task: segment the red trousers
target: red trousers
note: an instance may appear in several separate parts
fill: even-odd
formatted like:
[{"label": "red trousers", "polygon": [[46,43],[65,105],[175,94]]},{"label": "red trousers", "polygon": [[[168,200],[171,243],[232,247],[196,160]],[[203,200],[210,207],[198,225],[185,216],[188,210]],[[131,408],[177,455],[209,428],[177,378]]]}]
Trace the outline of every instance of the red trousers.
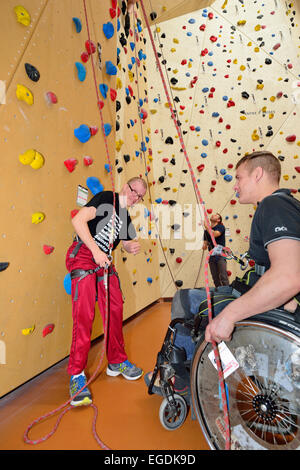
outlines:
[{"label": "red trousers", "polygon": [[[100,268],[96,273],[90,274],[80,280],[79,276],[72,280],[72,312],[73,322],[72,343],[70,353],[68,368],[68,373],[72,375],[80,373],[86,367],[91,340],[91,334],[95,311],[96,293],[98,300],[98,304],[105,331],[106,325],[106,292],[103,280],[104,273],[104,269]],[[113,266],[109,267],[108,284],[108,292],[109,318],[107,332],[107,359],[109,363],[121,363],[127,359],[124,347],[124,341],[122,329],[123,315],[123,299],[118,276]],[[82,243],[77,254],[74,258],[69,258],[78,242],[74,242],[69,249],[66,256],[66,266],[69,272],[76,269],[88,270],[99,267],[93,260],[91,251]]]}]

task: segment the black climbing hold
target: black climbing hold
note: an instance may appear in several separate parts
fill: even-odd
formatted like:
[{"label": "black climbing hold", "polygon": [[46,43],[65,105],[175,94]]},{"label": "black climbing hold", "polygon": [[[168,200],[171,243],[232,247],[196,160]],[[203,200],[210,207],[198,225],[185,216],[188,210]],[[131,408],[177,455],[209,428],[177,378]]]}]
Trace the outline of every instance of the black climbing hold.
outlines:
[{"label": "black climbing hold", "polygon": [[160,263],[160,267],[164,267],[165,265],[165,263]]},{"label": "black climbing hold", "polygon": [[281,155],[279,155],[278,158],[280,161],[284,161],[285,159],[285,157]]},{"label": "black climbing hold", "polygon": [[127,104],[129,104],[131,103],[131,97],[130,96],[126,96],[126,99],[125,97]]},{"label": "black climbing hold", "polygon": [[9,263],[7,262],[0,262],[0,271],[2,271],[6,270],[9,265]]},{"label": "black climbing hold", "polygon": [[161,182],[159,183],[163,183],[165,179],[164,176],[161,176],[157,179]]},{"label": "black climbing hold", "polygon": [[170,136],[166,138],[165,143],[168,144],[173,144],[173,140],[172,137],[171,138]]},{"label": "black climbing hold", "polygon": [[121,104],[120,101],[116,100],[116,109],[117,113],[121,108]]},{"label": "black climbing hold", "polygon": [[150,15],[151,20],[154,21],[157,17],[157,16],[156,12],[151,12]]},{"label": "black climbing hold", "polygon": [[179,224],[174,224],[172,225],[171,226],[172,230],[175,230],[173,231],[180,230],[178,229],[182,226]]},{"label": "black climbing hold", "polygon": [[170,248],[169,250],[171,254],[174,254],[175,253],[175,249],[174,248]]},{"label": "black climbing hold", "polygon": [[181,280],[176,280],[175,283],[177,287],[181,287],[183,285],[183,281]]},{"label": "black climbing hold", "polygon": [[176,205],[177,202],[174,200],[169,200],[169,205],[172,206]]},{"label": "black climbing hold", "polygon": [[176,85],[178,82],[178,80],[174,77],[172,77],[170,81],[172,84],[172,85]]},{"label": "black climbing hold", "polygon": [[250,95],[245,91],[244,90],[241,94],[243,98],[248,99]]},{"label": "black climbing hold", "polygon": [[123,170],[123,168],[119,167],[117,170],[118,173],[121,173]]},{"label": "black climbing hold", "polygon": [[126,154],[123,156],[125,162],[128,163],[130,160],[130,155]]},{"label": "black climbing hold", "polygon": [[176,163],[176,161],[174,157],[170,160],[170,163],[173,165],[177,164]]},{"label": "black climbing hold", "polygon": [[39,80],[40,76],[40,74],[38,70],[32,65],[28,63],[25,63],[25,69],[28,76],[32,81],[36,82]]}]

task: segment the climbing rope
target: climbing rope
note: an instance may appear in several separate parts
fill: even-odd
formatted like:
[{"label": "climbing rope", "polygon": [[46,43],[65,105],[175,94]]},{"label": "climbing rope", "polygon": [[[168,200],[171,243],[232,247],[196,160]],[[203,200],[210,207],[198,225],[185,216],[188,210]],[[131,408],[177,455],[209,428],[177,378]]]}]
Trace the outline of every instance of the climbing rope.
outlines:
[{"label": "climbing rope", "polygon": [[[50,438],[56,431],[64,415],[70,410],[74,408],[70,403],[83,389],[93,382],[98,375],[103,362],[104,356],[107,349],[107,333],[109,321],[108,283],[108,264],[104,268],[104,276],[106,297],[105,300],[105,316],[104,339],[104,344],[99,359],[97,367],[95,371],[85,385],[75,394],[64,403],[55,409],[41,416],[33,421],[25,430],[23,438],[26,444],[36,445],[43,442]],[[97,100],[97,104],[100,114],[101,126],[103,133],[107,160],[110,170],[113,199],[112,231],[111,233],[109,245],[109,256],[111,259],[111,253],[113,245],[113,233],[115,218],[115,186],[111,162],[104,126],[104,122],[102,112],[102,103],[99,96],[93,54],[91,54],[91,61]],[[29,431],[38,423],[56,414],[62,410],[52,430],[44,436],[34,440],[29,438]],[[94,416],[92,426],[92,433],[97,443],[105,450],[111,450],[101,440],[97,432],[96,426],[98,414],[98,410],[96,405],[90,404],[94,411]],[[86,4],[86,0],[83,0],[84,11],[86,23],[89,46],[91,43],[91,38],[88,18]],[[95,274],[100,268],[100,266],[93,270]]]},{"label": "climbing rope", "polygon": [[[184,156],[186,160],[198,201],[203,207],[204,216],[212,242],[215,248],[217,245],[213,232],[210,226],[204,203],[199,190],[194,172],[187,153],[180,129],[175,115],[173,109],[170,97],[162,70],[157,51],[155,45],[154,40],[150,26],[145,9],[143,0],[140,0],[140,3],[154,54],[155,55],[156,63],[160,75],[172,118],[174,122]],[[231,446],[231,437],[229,417],[224,378],[219,351],[217,345],[213,340],[212,344],[217,367],[221,393],[224,418],[226,435],[226,441],[225,446],[226,450],[230,450]],[[208,313],[209,323],[212,319],[212,307],[208,281],[208,265],[210,256],[214,255],[214,249],[209,252],[209,253],[206,259],[205,266],[205,287],[207,296],[208,308]],[[225,257],[226,255],[223,250],[220,254]]]}]

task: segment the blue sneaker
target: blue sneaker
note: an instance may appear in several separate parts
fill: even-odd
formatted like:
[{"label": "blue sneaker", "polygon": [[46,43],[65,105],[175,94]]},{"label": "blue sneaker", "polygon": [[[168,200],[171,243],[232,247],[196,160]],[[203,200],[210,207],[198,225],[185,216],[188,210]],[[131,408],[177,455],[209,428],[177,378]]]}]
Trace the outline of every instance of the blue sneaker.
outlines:
[{"label": "blue sneaker", "polygon": [[143,374],[143,373],[142,369],[137,367],[136,365],[132,364],[127,360],[119,364],[109,364],[106,371],[107,375],[115,377],[121,374],[128,380],[136,380],[140,378]]},{"label": "blue sneaker", "polygon": [[72,376],[71,375],[70,384],[70,395],[71,397],[75,395],[80,389],[82,391],[72,400],[70,404],[73,406],[77,406],[88,405],[92,404],[92,397],[90,392],[88,388],[87,387],[83,388],[86,384],[87,382],[85,375],[80,375],[76,377]]}]

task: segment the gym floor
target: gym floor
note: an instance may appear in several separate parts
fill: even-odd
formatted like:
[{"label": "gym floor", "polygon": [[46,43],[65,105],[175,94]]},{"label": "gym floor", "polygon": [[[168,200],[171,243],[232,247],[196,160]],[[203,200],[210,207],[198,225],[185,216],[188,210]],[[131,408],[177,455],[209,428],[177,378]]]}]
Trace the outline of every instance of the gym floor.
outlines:
[{"label": "gym floor", "polygon": [[[105,372],[107,363],[105,358],[98,377],[89,385],[93,396],[93,403],[98,407],[97,430],[98,436],[107,447],[112,450],[209,450],[197,420],[192,420],[190,411],[184,424],[178,430],[168,431],[160,424],[159,408],[163,398],[157,395],[148,395],[146,386],[142,377],[137,381],[128,381],[121,377],[108,377]],[[57,430],[48,440],[37,445],[27,445],[23,439],[24,431],[33,420],[51,411],[68,400],[69,377],[67,373],[67,358],[4,397],[0,401],[0,449],[5,450],[97,450],[102,449],[93,437],[92,426],[94,411],[90,406],[71,410],[65,414]],[[160,349],[170,321],[171,302],[156,302],[142,312],[125,322],[123,331],[129,360],[142,367],[145,373],[152,370],[155,364],[157,354]],[[103,339],[92,342],[86,374],[89,378],[97,368],[103,346]],[[33,427],[28,436],[33,440],[38,439],[51,431],[57,419],[58,414]]]}]

